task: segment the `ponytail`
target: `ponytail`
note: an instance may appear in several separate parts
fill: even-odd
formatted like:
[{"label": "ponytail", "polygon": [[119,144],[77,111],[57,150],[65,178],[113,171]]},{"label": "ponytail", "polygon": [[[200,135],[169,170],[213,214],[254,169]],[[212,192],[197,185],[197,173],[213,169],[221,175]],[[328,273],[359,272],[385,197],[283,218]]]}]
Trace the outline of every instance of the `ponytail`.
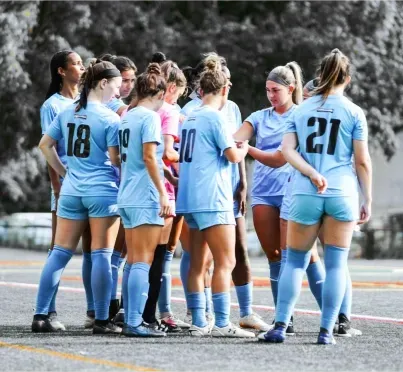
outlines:
[{"label": "ponytail", "polygon": [[286,64],[286,67],[290,68],[294,76],[295,80],[295,88],[292,94],[292,99],[294,103],[298,105],[302,102],[303,98],[303,91],[302,76],[302,72],[300,66],[295,62],[290,62]]},{"label": "ponytail", "polygon": [[348,76],[350,75],[350,61],[340,50],[336,48],[329,54],[324,57],[321,63],[320,70],[320,74],[318,86],[314,90],[312,93],[314,95],[322,95],[324,100],[329,96],[330,92],[335,86],[343,84]]}]

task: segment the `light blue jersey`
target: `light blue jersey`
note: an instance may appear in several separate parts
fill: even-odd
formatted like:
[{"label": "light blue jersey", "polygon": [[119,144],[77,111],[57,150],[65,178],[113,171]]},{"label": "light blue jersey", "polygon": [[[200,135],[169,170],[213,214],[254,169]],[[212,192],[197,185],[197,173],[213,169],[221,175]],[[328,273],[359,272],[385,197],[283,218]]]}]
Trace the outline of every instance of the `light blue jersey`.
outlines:
[{"label": "light blue jersey", "polygon": [[[234,134],[242,125],[242,119],[240,111],[238,105],[234,102],[230,100],[227,100],[226,104],[221,110],[227,120],[227,124],[232,134]],[[191,114],[194,109],[200,107],[202,104],[202,100],[196,96],[193,100],[187,103],[182,109],[181,113],[187,117]],[[232,185],[234,194],[238,187],[240,179],[239,168],[238,164],[231,163]]]},{"label": "light blue jersey", "polygon": [[117,113],[117,112],[122,106],[126,106],[126,104],[119,98],[113,97],[115,98],[113,98],[105,104],[106,106],[107,107],[113,111],[113,112]]},{"label": "light blue jersey", "polygon": [[287,132],[296,132],[298,137],[299,150],[304,159],[328,180],[328,188],[324,194],[317,194],[317,188],[311,183],[310,179],[299,172],[295,173],[293,184],[293,195],[297,194],[318,195],[326,197],[339,196],[350,196],[358,193],[358,184],[356,175],[352,166],[353,140],[367,140],[367,123],[363,110],[342,95],[330,95],[323,104],[322,96],[312,97],[303,102],[294,112],[287,122],[288,126]]},{"label": "light blue jersey", "polygon": [[[256,148],[266,152],[276,152],[282,141],[283,135],[287,127],[286,120],[295,109],[295,105],[282,115],[280,115],[272,108],[265,109],[254,112],[244,120],[248,122],[252,125],[256,136]],[[270,168],[255,160],[253,179],[253,184],[251,192],[251,197],[272,196],[280,196],[285,194],[287,183],[291,171],[291,167],[288,163],[279,168]]]},{"label": "light blue jersey", "polygon": [[46,132],[49,136],[58,141],[64,138],[67,161],[67,173],[62,186],[61,195],[77,196],[81,197],[88,196],[109,196],[117,194],[118,188],[115,171],[109,158],[108,147],[119,146],[118,133],[120,120],[119,116],[98,102],[88,102],[86,109],[81,108],[79,112],[75,112],[76,105],[71,105],[58,115]]},{"label": "light blue jersey", "polygon": [[179,186],[177,200],[177,212],[182,213],[209,212],[218,212],[233,211],[233,196],[231,180],[231,167],[223,152],[227,149],[234,146],[232,135],[224,115],[220,112],[208,106],[202,106],[192,111],[183,124],[181,132],[180,168]]},{"label": "light blue jersey", "polygon": [[[40,109],[40,113],[42,134],[45,134],[47,130],[57,115],[79,98],[73,99],[67,98],[58,93],[55,93],[44,102]],[[62,138],[58,143],[56,147],[57,152],[59,157],[64,165],[68,164],[67,161],[64,142]]]},{"label": "light blue jersey", "polygon": [[161,131],[161,121],[160,117],[157,113],[142,106],[139,106],[130,110],[124,117],[122,121],[119,133],[121,145],[121,157],[122,161],[121,178],[121,182],[118,197],[118,208],[132,207],[160,209],[159,193],[149,174],[143,159],[143,144],[152,142],[158,144],[156,154],[162,183],[164,179],[162,157],[164,148]]}]

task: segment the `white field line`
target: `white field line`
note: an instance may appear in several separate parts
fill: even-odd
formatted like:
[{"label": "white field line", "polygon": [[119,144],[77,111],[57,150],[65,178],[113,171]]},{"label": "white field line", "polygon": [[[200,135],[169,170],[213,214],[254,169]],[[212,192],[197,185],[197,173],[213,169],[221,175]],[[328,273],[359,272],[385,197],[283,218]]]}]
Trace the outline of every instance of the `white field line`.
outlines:
[{"label": "white field line", "polygon": [[[352,314],[350,318],[361,320],[376,321],[380,322],[387,323],[403,324],[403,319],[394,318],[388,317],[382,317],[360,314]],[[39,285],[30,283],[10,282],[0,281],[0,286],[7,287],[22,288],[26,288],[37,289]],[[297,313],[311,315],[319,315],[322,313],[320,311],[305,309],[294,308],[294,312]],[[84,288],[77,288],[73,287],[59,286],[59,290],[67,292],[84,293]],[[270,306],[262,305],[253,305],[252,307],[257,310],[267,310],[274,311],[274,307]],[[175,302],[185,303],[187,301],[181,297],[172,297],[171,300]],[[231,307],[239,307],[238,303],[231,303]],[[118,293],[118,297],[122,294]]]}]

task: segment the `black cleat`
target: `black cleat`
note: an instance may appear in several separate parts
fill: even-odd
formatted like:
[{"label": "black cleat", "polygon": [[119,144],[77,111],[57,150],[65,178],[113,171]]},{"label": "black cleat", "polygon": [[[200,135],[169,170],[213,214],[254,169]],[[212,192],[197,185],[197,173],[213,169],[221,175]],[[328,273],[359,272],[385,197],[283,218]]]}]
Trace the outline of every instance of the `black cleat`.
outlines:
[{"label": "black cleat", "polygon": [[44,315],[41,316],[35,315],[32,323],[31,328],[32,332],[37,333],[45,333],[56,332],[60,331],[57,328],[53,327],[51,322],[48,316]]},{"label": "black cleat", "polygon": [[113,319],[113,323],[120,327],[123,327],[124,323],[124,316],[125,314],[123,309],[120,309],[119,311]]},{"label": "black cleat", "polygon": [[108,320],[107,321],[103,321],[95,320],[93,328],[93,334],[102,335],[110,334],[108,335],[117,334],[121,334],[122,330],[121,328],[117,326],[113,323]]},{"label": "black cleat", "polygon": [[286,329],[286,336],[294,336],[295,334],[294,328],[293,325],[293,317],[292,315],[289,323]]},{"label": "black cleat", "polygon": [[112,320],[113,320],[118,313],[120,308],[119,304],[119,300],[117,299],[110,301],[109,312],[109,319]]}]

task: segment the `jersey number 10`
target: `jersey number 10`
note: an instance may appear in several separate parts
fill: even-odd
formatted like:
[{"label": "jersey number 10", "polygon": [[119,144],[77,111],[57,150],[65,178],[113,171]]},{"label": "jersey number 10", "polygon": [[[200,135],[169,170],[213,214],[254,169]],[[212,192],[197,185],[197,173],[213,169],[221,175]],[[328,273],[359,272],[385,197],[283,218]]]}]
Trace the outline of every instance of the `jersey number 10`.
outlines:
[{"label": "jersey number 10", "polygon": [[[306,142],[306,153],[313,153],[322,154],[324,145],[322,144],[314,144],[314,139],[322,136],[325,134],[328,122],[325,118],[319,118],[311,117],[307,122],[308,127],[314,126],[317,121],[319,122],[319,126],[316,131],[312,133],[307,137]],[[327,150],[327,154],[334,155],[336,147],[337,139],[340,125],[341,121],[337,119],[331,119],[330,121],[331,127],[328,146]]]},{"label": "jersey number 10", "polygon": [[67,126],[69,129],[68,141],[67,156],[73,156],[81,158],[85,158],[89,157],[90,153],[90,126],[82,124],[77,127],[77,140],[73,141],[74,139],[76,124],[72,123],[68,123]]},{"label": "jersey number 10", "polygon": [[127,158],[127,154],[123,152],[123,150],[128,148],[129,142],[130,133],[130,129],[126,129],[124,130],[119,130],[119,138],[120,148],[121,158],[122,162],[126,162]]},{"label": "jersey number 10", "polygon": [[196,133],[196,129],[192,129],[188,130],[184,129],[182,131],[181,143],[180,154],[179,162],[181,163],[184,161],[189,163],[192,162],[192,158],[195,142]]}]

